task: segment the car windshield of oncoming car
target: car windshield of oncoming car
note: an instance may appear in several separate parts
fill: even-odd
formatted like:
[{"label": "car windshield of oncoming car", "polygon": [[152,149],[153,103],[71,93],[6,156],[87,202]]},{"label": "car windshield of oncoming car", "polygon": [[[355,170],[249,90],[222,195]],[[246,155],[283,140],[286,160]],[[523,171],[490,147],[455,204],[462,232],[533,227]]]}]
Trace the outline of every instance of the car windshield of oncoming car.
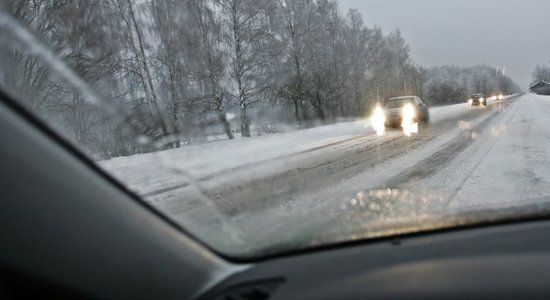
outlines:
[{"label": "car windshield of oncoming car", "polygon": [[[475,224],[546,216],[550,205],[550,63],[550,40],[542,37],[541,28],[548,28],[550,4],[547,0],[518,1],[439,1],[273,0],[188,0],[184,1],[90,0],[72,1],[14,0],[0,2],[0,88],[152,207],[178,224],[189,234],[219,253],[236,258],[258,258],[331,244]],[[420,103],[418,99],[431,107],[417,120],[414,109],[403,109],[403,122],[392,125],[383,108],[401,108],[406,103]],[[475,20],[486,20],[489,15],[514,22],[453,22],[459,15],[473,16]],[[499,94],[507,95],[497,101],[488,97],[482,105],[471,105],[470,98]],[[470,47],[485,44],[488,35],[497,47]]]},{"label": "car windshield of oncoming car", "polygon": [[408,98],[406,99],[400,99],[394,100],[390,99],[386,105],[385,108],[391,109],[394,108],[399,108],[405,106],[406,104],[410,104],[414,103],[414,99],[412,98]]}]

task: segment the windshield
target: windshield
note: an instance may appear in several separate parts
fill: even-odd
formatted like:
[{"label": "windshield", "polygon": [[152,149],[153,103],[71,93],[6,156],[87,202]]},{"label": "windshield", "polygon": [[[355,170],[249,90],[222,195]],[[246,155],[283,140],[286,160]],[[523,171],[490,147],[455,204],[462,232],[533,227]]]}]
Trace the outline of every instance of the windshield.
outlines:
[{"label": "windshield", "polygon": [[[79,1],[11,0],[0,3],[0,88],[88,156],[96,164],[211,249],[230,257],[257,258],[330,244],[497,221],[546,216],[550,204],[550,54],[550,41],[540,35],[549,24],[550,2],[542,0],[524,1],[468,1],[240,0],[85,0]],[[398,120],[387,120],[380,103],[404,95],[387,103],[386,108],[402,108]],[[503,94],[478,102],[464,100],[478,95]],[[416,108],[402,105],[418,98],[429,106]]]},{"label": "windshield", "polygon": [[413,103],[413,99],[412,98],[409,98],[405,99],[396,99],[398,100],[390,99],[388,102],[385,107],[386,108],[390,109],[395,108],[399,108],[409,103]]}]

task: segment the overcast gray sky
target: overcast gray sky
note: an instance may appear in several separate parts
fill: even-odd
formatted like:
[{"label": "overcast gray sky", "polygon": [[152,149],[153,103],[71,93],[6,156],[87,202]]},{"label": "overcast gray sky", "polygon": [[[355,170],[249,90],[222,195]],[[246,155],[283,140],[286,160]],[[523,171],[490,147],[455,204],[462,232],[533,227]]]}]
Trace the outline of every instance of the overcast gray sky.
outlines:
[{"label": "overcast gray sky", "polygon": [[549,64],[550,57],[550,0],[461,0],[457,1],[439,0],[339,0],[344,14],[350,8],[357,8],[362,13],[367,26],[379,25],[385,34],[396,28],[400,28],[403,35],[410,46],[412,58],[421,65],[430,66],[449,64],[468,66],[479,64],[486,64],[496,67],[506,66],[506,74],[510,76],[525,90],[531,80],[531,74],[536,64]]}]

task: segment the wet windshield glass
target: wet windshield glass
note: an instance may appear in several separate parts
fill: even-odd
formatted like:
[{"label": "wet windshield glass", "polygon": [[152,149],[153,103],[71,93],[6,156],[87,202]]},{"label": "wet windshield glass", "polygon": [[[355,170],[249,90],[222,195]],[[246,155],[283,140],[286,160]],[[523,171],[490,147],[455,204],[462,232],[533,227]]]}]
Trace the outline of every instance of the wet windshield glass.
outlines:
[{"label": "wet windshield glass", "polygon": [[[496,0],[468,1],[242,0],[85,0],[79,1],[13,0],[0,2],[0,90],[7,93],[147,203],[183,227],[185,231],[218,252],[238,258],[255,258],[336,243],[472,224],[547,215],[550,198],[550,43],[540,32],[550,24],[545,12],[550,11],[550,2],[542,0],[500,2]],[[469,22],[475,14],[475,20],[518,20],[514,22]],[[398,113],[385,113],[384,108],[401,108]],[[420,100],[428,106],[407,106]],[[473,101],[473,97],[488,95],[483,101]],[[487,45],[487,36],[492,38],[491,47],[471,45]]]}]

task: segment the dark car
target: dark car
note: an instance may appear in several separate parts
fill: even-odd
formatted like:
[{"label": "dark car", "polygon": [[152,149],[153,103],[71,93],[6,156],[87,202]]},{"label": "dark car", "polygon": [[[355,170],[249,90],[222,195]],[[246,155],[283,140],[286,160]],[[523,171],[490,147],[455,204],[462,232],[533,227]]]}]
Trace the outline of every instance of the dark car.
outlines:
[{"label": "dark car", "polygon": [[423,122],[427,123],[429,120],[429,114],[428,107],[419,97],[415,96],[402,96],[400,97],[390,98],[386,104],[384,108],[385,118],[385,125],[387,126],[396,127],[401,126],[402,121],[405,107],[409,104],[413,109],[413,120],[417,122]]},{"label": "dark car", "polygon": [[487,104],[487,100],[484,94],[482,93],[476,93],[471,95],[470,99],[468,99],[468,102],[469,106],[486,106]]}]

